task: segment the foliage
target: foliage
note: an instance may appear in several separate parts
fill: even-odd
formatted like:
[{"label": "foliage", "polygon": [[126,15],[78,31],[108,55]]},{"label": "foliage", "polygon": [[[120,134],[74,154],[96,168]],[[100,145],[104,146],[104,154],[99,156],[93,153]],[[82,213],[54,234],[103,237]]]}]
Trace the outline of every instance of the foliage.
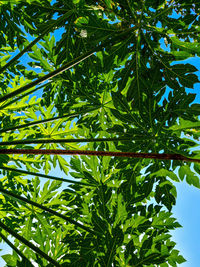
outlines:
[{"label": "foliage", "polygon": [[[197,69],[184,60],[200,55],[199,34],[199,1],[173,0],[142,0],[138,1],[126,0],[101,0],[97,1],[85,0],[27,0],[0,1],[1,28],[0,37],[0,81],[1,93],[0,97],[1,139],[1,148],[52,149],[75,149],[156,153],[172,153],[194,158],[200,158],[200,153],[196,148],[200,137],[199,126],[200,105],[194,103],[196,94],[190,92],[199,81],[196,73]],[[59,155],[26,155],[0,155],[1,176],[0,181],[0,225],[1,229],[0,238],[11,246],[13,253],[2,256],[8,266],[53,266],[175,266],[185,261],[176,249],[171,237],[171,230],[180,227],[171,211],[176,202],[176,189],[175,182],[186,180],[189,184],[200,188],[199,176],[200,168],[198,163],[152,159],[141,159],[100,156],[75,156],[68,159]],[[55,169],[65,176],[70,173],[71,179],[61,178],[51,174],[51,170]],[[106,138],[106,141],[86,142],[92,138]],[[58,139],[71,139],[70,143],[60,143]],[[86,141],[81,144],[77,143],[76,138],[81,138]],[[48,139],[52,139],[51,143],[44,143]],[[17,145],[14,141],[20,141]],[[10,237],[14,238],[12,243]]]}]

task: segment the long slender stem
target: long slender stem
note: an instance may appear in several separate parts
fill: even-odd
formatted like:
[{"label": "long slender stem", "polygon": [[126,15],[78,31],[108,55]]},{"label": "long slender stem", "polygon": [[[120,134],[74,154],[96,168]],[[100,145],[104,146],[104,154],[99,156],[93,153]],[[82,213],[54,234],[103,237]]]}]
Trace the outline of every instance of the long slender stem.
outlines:
[{"label": "long slender stem", "polygon": [[20,125],[18,125],[10,127],[0,130],[0,134],[6,132],[14,130],[22,129],[23,128],[30,127],[41,124],[53,121],[60,119],[67,118],[74,118],[87,113],[93,111],[97,109],[97,107],[94,108],[86,110],[83,112],[67,114],[60,116],[55,117],[41,120],[38,120],[24,124]]},{"label": "long slender stem", "polygon": [[28,262],[29,262],[30,265],[31,266],[32,266],[30,261],[27,259],[29,258],[26,258],[24,254],[14,245],[12,244],[14,243],[10,242],[10,240],[0,232],[0,237],[14,250],[20,257],[24,259]]},{"label": "long slender stem", "polygon": [[26,92],[25,94],[21,95],[18,97],[14,99],[13,99],[9,102],[8,102],[4,105],[0,107],[1,110],[5,109],[7,107],[12,104],[13,104],[19,100],[20,100],[27,96],[27,95],[29,96],[36,91],[37,91],[45,86],[46,86],[52,82],[48,82],[48,83],[43,84],[40,86],[36,88],[31,90],[31,91]]},{"label": "long slender stem", "polygon": [[73,12],[74,10],[72,9],[67,12],[61,17],[48,27],[44,30],[42,34],[41,34],[34,40],[28,45],[20,52],[15,56],[6,64],[0,69],[0,74],[12,65],[21,57],[27,52],[39,41],[43,38],[45,34],[46,34],[59,23],[63,20],[70,16]]},{"label": "long slender stem", "polygon": [[6,128],[2,128],[4,129],[0,130],[0,134],[3,133],[10,131],[12,131],[25,128],[28,127],[30,127],[48,122],[57,120],[65,118],[75,118],[79,116],[80,115],[82,115],[95,110],[99,107],[95,107],[93,108],[84,110],[84,112],[79,112],[68,114],[47,119],[40,120],[34,121],[27,123],[26,123],[19,125],[13,126]]},{"label": "long slender stem", "polygon": [[51,149],[0,149],[0,154],[19,154],[48,155],[78,155],[99,156],[115,156],[119,157],[138,158],[146,158],[162,160],[176,160],[200,163],[200,159],[189,158],[184,156],[180,154],[173,154],[161,153],[163,154],[155,153],[144,153],[124,152],[114,152],[108,151],[110,152],[102,151],[95,151],[75,150],[71,150]]},{"label": "long slender stem", "polygon": [[[39,89],[40,88],[36,88],[20,96],[19,97],[14,99],[2,106],[0,108],[1,110],[5,109],[4,110],[9,106],[15,103],[19,100],[20,100],[28,95],[32,94],[33,93]],[[44,86],[43,84],[42,88]]]},{"label": "long slender stem", "polygon": [[80,56],[69,62],[57,69],[43,76],[28,84],[24,86],[23,86],[16,90],[1,97],[0,98],[0,103],[1,103],[24,92],[37,85],[38,85],[43,82],[54,77],[71,68],[83,61],[89,57],[93,55],[96,49],[94,49]]},{"label": "long slender stem", "polygon": [[116,137],[114,138],[88,138],[70,139],[28,139],[12,141],[6,141],[0,142],[0,146],[6,145],[10,145],[27,144],[41,144],[58,143],[77,143],[94,142],[101,142],[118,141],[130,141],[130,138],[126,137],[116,138]]},{"label": "long slender stem", "polygon": [[64,182],[72,183],[77,184],[89,186],[94,186],[96,185],[91,185],[87,183],[76,181],[68,179],[66,179],[54,176],[47,175],[39,173],[36,173],[32,172],[19,169],[9,168],[11,167],[0,166],[0,169],[3,169],[4,170],[16,172],[29,175],[41,177],[49,179],[56,180]]},{"label": "long slender stem", "polygon": [[129,32],[134,31],[136,30],[138,26],[134,26],[136,27],[129,28],[128,30],[122,32],[114,37],[113,40],[110,40],[108,40],[94,48],[84,54],[81,55],[69,62],[65,64],[59,68],[51,72],[24,86],[16,90],[1,97],[0,98],[0,103],[3,102],[8,99],[22,93],[35,86],[58,75],[67,70],[75,66],[81,62],[92,56],[96,52],[101,50],[101,49],[107,47],[105,46],[111,43],[111,41],[115,42],[116,39],[118,42],[118,38],[121,36],[127,35]]},{"label": "long slender stem", "polygon": [[58,217],[64,219],[64,220],[69,222],[69,223],[73,224],[78,227],[84,230],[93,234],[96,234],[96,232],[95,232],[88,227],[74,220],[69,217],[59,213],[47,207],[35,202],[23,197],[16,194],[10,191],[4,189],[0,187],[0,192],[4,193],[3,194],[16,199],[25,203],[28,203],[36,207],[40,208],[40,209]]},{"label": "long slender stem", "polygon": [[53,266],[61,267],[61,265],[56,261],[49,256],[37,247],[23,237],[21,236],[10,228],[0,221],[0,227],[6,231],[17,239],[24,244],[40,255],[42,257],[48,261],[49,262],[53,264]]}]

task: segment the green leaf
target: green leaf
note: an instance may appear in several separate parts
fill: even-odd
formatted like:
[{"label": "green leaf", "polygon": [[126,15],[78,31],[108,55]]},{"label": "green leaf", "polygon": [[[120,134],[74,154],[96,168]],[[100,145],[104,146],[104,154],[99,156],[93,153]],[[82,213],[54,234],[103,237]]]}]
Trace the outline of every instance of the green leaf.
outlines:
[{"label": "green leaf", "polygon": [[79,26],[80,27],[88,23],[89,19],[89,17],[85,16],[87,17],[81,17],[77,18],[75,22],[76,26]]},{"label": "green leaf", "polygon": [[181,180],[183,180],[185,177],[186,175],[186,182],[191,185],[196,186],[194,187],[200,188],[200,181],[199,179],[189,167],[190,166],[184,165],[186,166],[181,166],[179,169],[179,175]]},{"label": "green leaf", "polygon": [[166,170],[167,169],[161,169],[156,172],[151,174],[151,176],[155,176],[153,175],[163,177],[168,177],[177,182],[179,182],[179,180],[177,176],[174,172]]},{"label": "green leaf", "polygon": [[193,55],[199,55],[200,51],[200,47],[198,43],[186,42],[180,41],[178,38],[174,37],[169,38],[171,39],[173,45],[173,49],[175,49],[180,48],[180,49],[190,53]]},{"label": "green leaf", "polygon": [[179,123],[178,125],[174,125],[167,129],[175,131],[191,129],[196,129],[200,128],[200,122],[196,121],[198,122],[194,122],[187,120],[185,120],[181,118],[179,119]]},{"label": "green leaf", "polygon": [[2,257],[6,263],[10,266],[16,266],[16,262],[17,260],[14,256],[9,254],[6,254],[2,256]]}]

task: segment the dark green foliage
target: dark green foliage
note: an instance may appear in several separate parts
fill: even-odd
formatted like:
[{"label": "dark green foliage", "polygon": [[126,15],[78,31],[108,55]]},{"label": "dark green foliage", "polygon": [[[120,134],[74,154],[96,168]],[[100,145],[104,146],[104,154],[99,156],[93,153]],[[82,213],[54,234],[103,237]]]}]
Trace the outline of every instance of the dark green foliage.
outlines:
[{"label": "dark green foliage", "polygon": [[[190,92],[199,81],[194,66],[183,61],[191,57],[200,55],[199,34],[199,1],[176,0],[172,1],[156,0],[137,1],[129,0],[57,0],[52,2],[48,0],[0,1],[1,32],[0,37],[0,115],[2,148],[61,149],[158,153],[169,153],[180,154],[192,158],[200,158],[200,154],[196,147],[200,137],[199,104],[194,103],[196,95]],[[40,266],[162,266],[176,266],[185,261],[176,249],[171,236],[172,231],[180,226],[171,212],[172,208],[176,203],[176,189],[175,182],[186,180],[189,185],[200,187],[199,177],[200,169],[199,165],[181,161],[86,156],[66,158],[59,155],[30,155],[0,155],[0,210],[0,238],[11,246],[13,253],[2,256],[8,266],[31,266],[36,263]],[[99,142],[86,142],[99,137]],[[61,175],[50,173],[54,168]],[[75,139],[84,141],[79,145]],[[64,177],[69,173],[73,178]],[[50,179],[46,183],[41,180]]]}]

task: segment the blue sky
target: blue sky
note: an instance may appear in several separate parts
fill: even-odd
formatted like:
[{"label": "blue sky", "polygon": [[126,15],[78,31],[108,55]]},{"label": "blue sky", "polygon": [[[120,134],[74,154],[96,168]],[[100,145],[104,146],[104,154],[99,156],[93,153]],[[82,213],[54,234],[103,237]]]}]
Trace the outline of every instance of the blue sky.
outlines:
[{"label": "blue sky", "polygon": [[[176,247],[185,258],[187,261],[179,266],[186,267],[199,267],[200,265],[200,211],[199,205],[200,201],[200,190],[194,187],[189,185],[184,181],[180,183],[176,183],[177,193],[177,199],[176,206],[172,210],[174,216],[183,227],[171,232],[173,239],[177,244]],[[194,65],[198,70],[196,73],[200,79],[200,57],[196,56],[183,61],[177,61],[173,64],[184,63],[188,63]],[[196,98],[194,102],[200,104],[200,83],[196,83],[193,89],[186,89],[188,93],[196,93]],[[172,16],[173,17],[178,19],[178,15],[174,12]],[[200,178],[200,174],[198,174],[199,180]],[[164,50],[164,45],[161,44]],[[200,147],[196,149],[200,149]]]},{"label": "blue sky", "polygon": [[[176,183],[177,191],[177,201],[176,205],[173,209],[174,217],[176,217],[178,221],[183,227],[171,232],[174,240],[177,244],[177,249],[179,249],[182,255],[186,258],[187,262],[179,265],[185,267],[199,267],[200,265],[200,212],[199,204],[200,202],[200,190],[194,187],[189,185],[185,181],[180,183]],[[176,63],[189,63],[195,66],[198,70],[196,73],[200,79],[200,57],[194,57],[188,59],[184,61],[176,62]],[[196,93],[196,98],[194,102],[196,103],[200,103],[200,83],[194,85],[194,89],[187,89],[187,92]],[[199,175],[198,175],[200,180],[200,173]]]},{"label": "blue sky", "polygon": [[186,258],[187,262],[179,266],[186,267],[200,267],[200,241],[199,243],[200,237],[200,211],[199,207],[200,199],[200,190],[183,182],[177,184],[177,194],[178,194],[176,206],[173,209],[174,217],[178,218],[178,222],[184,227],[171,232],[174,241],[177,243],[177,249],[179,249],[182,255]]}]

